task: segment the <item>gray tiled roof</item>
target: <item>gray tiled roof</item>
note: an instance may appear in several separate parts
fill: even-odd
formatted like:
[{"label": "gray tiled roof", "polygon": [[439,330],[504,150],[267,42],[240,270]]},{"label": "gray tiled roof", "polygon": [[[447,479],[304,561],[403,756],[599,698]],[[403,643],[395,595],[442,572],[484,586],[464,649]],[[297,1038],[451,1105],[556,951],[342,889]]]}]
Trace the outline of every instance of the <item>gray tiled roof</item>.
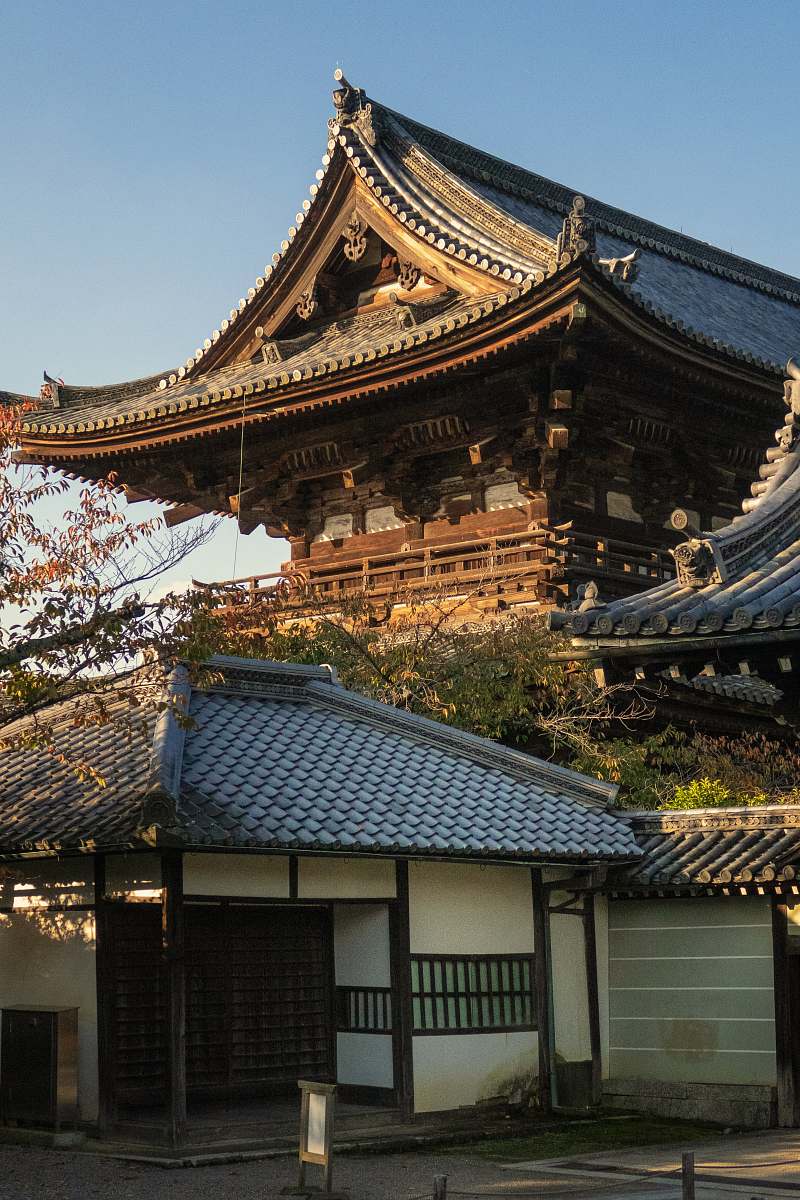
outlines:
[{"label": "gray tiled roof", "polygon": [[[62,411],[31,424],[31,431],[71,435],[98,428],[97,421],[157,420],[233,388],[289,390],[321,372],[359,367],[384,345],[393,355],[448,332],[443,323],[420,315],[419,328],[403,333],[391,311],[330,325],[286,347],[285,361],[267,370],[261,361],[214,369],[225,347],[281,280],[319,220],[320,203],[342,171],[352,171],[396,220],[420,239],[496,281],[498,290],[524,287],[527,294],[554,270],[555,241],[576,191],[467,145],[359,94],[357,118],[368,110],[378,136],[371,136],[361,120],[340,114],[333,124],[319,184],[312,185],[312,197],[261,276],[190,358],[172,372],[105,388],[59,388]],[[635,248],[641,251],[635,285],[626,288],[631,302],[643,305],[666,325],[715,348],[778,369],[800,342],[800,279],[751,261],[588,197],[586,211],[596,226],[599,257],[622,258]],[[454,304],[447,317],[459,324],[481,319],[480,306],[469,300]]]},{"label": "gray tiled roof", "polygon": [[609,880],[610,889],[619,891],[671,887],[764,884],[793,879],[800,868],[800,807],[772,807],[633,814],[633,830],[644,857],[633,866],[615,869]]},{"label": "gray tiled roof", "polygon": [[[671,318],[729,346],[781,366],[800,344],[800,279],[746,259],[586,196],[586,212],[598,226],[597,249],[601,257],[621,257],[638,247],[641,251],[640,268],[633,292]],[[391,114],[409,137],[498,208],[522,224],[554,240],[577,191],[488,154],[400,114]]]},{"label": "gray tiled roof", "polygon": [[[743,504],[744,514],[718,531],[703,533],[674,550],[678,577],[632,597],[604,604],[601,599],[582,603],[576,608],[551,612],[548,618],[551,627],[571,633],[579,645],[595,646],[598,656],[616,651],[631,655],[665,638],[674,645],[676,658],[681,654],[676,643],[757,633],[767,635],[776,630],[800,632],[800,366],[789,361],[790,378],[785,385],[786,423],[776,434],[777,446],[768,451],[751,495]],[[714,570],[705,583],[681,567],[684,554],[690,559],[705,553]]]},{"label": "gray tiled roof", "polygon": [[45,409],[32,415],[23,427],[25,431],[76,432],[98,429],[124,419],[126,424],[146,423],[211,401],[224,402],[245,395],[288,389],[313,377],[409,350],[412,345],[427,344],[457,329],[477,322],[531,290],[528,281],[522,287],[481,297],[464,299],[452,291],[437,299],[410,304],[417,324],[408,330],[401,327],[398,308],[386,307],[373,313],[338,319],[307,334],[277,341],[283,357],[279,363],[267,365],[262,361],[238,363],[203,374],[192,374],[165,391],[158,388],[159,376],[123,385],[93,388],[68,387],[59,389],[61,408],[53,413]]},{"label": "gray tiled roof", "polygon": [[190,694],[191,727],[183,731],[168,710],[158,720],[155,738],[118,746],[111,727],[73,732],[65,721],[63,736],[71,750],[79,740],[87,758],[109,773],[109,786],[102,792],[80,783],[45,756],[12,753],[0,758],[0,848],[6,851],[38,845],[116,844],[135,841],[140,829],[155,820],[183,844],[380,853],[432,854],[567,861],[625,858],[638,853],[626,820],[608,809],[615,788],[426,719],[365,699],[332,682],[327,669],[215,658],[219,682]]}]

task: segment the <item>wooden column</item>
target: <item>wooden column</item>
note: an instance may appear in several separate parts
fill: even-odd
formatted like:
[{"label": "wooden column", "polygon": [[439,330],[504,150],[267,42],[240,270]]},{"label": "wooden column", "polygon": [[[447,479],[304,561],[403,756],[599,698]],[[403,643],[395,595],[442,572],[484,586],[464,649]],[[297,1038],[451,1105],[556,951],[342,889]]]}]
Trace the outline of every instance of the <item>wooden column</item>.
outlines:
[{"label": "wooden column", "polygon": [[584,911],[583,915],[588,1014],[592,1067],[591,1076],[591,1104],[595,1106],[601,1104],[602,1092],[602,1071],[598,981],[596,934],[594,895],[589,894],[584,897]]},{"label": "wooden column", "polygon": [[186,1022],[184,941],[183,867],[181,852],[170,850],[162,853],[162,951],[165,963],[165,989],[167,1064],[167,1132],[170,1145],[176,1147],[182,1143],[186,1126],[186,1062],[185,1058]]},{"label": "wooden column", "polygon": [[777,1083],[777,1124],[782,1127],[792,1127],[795,1123],[795,1076],[793,1060],[793,1023],[796,1015],[793,1011],[788,949],[788,928],[787,907],[780,897],[772,896],[772,918],[776,1055]]},{"label": "wooden column", "polygon": [[109,904],[106,898],[106,863],[104,855],[96,854],[94,858],[95,957],[96,979],[96,1017],[98,1064],[98,1129],[101,1137],[107,1135],[114,1123],[116,1115],[114,1093],[115,1071],[113,1047],[114,993],[113,961],[111,953],[112,941]]},{"label": "wooden column", "polygon": [[390,964],[392,995],[392,1036],[394,1083],[397,1100],[403,1119],[413,1120],[414,1107],[413,1042],[413,1008],[411,988],[409,897],[409,865],[407,860],[396,860],[396,899],[389,904],[390,940]]},{"label": "wooden column", "polygon": [[543,1111],[548,1112],[552,1109],[554,1100],[553,1058],[552,1054],[553,1038],[549,917],[549,898],[543,887],[541,869],[532,867],[531,872],[534,936],[536,1000],[538,1035],[538,1084],[540,1105]]}]

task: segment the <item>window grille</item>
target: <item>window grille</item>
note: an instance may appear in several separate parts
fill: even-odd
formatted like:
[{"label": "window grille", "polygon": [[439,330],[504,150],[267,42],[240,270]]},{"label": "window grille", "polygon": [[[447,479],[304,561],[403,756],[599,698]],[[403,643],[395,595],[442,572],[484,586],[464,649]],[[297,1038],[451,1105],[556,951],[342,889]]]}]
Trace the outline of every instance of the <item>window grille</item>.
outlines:
[{"label": "window grille", "polygon": [[514,1030],[532,1030],[536,1028],[533,955],[414,955],[411,960],[414,1034],[431,1034],[447,1032],[472,1033]]},{"label": "window grille", "polygon": [[390,988],[372,987],[341,987],[337,987],[337,1003],[338,1013],[337,1028],[339,1032],[380,1033],[389,1033],[392,1029],[392,1015],[391,992]]}]

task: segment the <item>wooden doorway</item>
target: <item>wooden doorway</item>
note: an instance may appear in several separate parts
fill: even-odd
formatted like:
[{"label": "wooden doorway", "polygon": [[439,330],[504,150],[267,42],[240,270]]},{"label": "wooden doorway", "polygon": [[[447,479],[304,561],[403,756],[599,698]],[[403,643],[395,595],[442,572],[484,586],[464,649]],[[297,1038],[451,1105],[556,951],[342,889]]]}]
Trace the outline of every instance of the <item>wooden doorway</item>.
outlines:
[{"label": "wooden doorway", "polygon": [[[297,1077],[335,1079],[335,1045],[332,913],[328,906],[245,906],[226,903],[185,906],[186,1052],[187,1094],[198,1097],[242,1097],[295,1094]],[[160,908],[145,904],[127,904],[114,907],[111,922],[111,1052],[115,1102],[125,1106],[161,1103],[166,1095],[167,1030]]]},{"label": "wooden doorway", "polygon": [[297,1078],[335,1079],[335,1029],[333,1020],[332,935],[330,910],[316,907],[245,908],[226,904],[212,907],[186,906],[186,988],[187,1022],[186,1049],[187,1089],[195,1094],[295,1094]]}]

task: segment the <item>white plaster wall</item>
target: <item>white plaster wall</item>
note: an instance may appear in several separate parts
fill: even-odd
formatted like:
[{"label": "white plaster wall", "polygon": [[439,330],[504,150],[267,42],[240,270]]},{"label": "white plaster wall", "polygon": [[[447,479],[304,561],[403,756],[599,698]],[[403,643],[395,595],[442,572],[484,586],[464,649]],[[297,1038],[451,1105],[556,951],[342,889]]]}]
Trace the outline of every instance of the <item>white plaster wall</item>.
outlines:
[{"label": "white plaster wall", "polygon": [[158,853],[139,853],[107,855],[105,860],[106,878],[106,895],[143,900],[159,899],[161,888],[161,859]]},{"label": "white plaster wall", "polygon": [[[570,1062],[591,1059],[583,918],[568,914],[551,914],[550,923],[554,1033],[556,1059]],[[553,907],[571,898],[556,891],[552,896]]]},{"label": "white plaster wall", "polygon": [[[530,868],[462,863],[411,862],[409,872],[410,940],[412,954],[481,954],[530,953],[535,949]],[[535,1031],[471,1033],[413,1036],[415,1110],[421,1112],[451,1109],[512,1092],[521,1079],[529,1080],[538,1070],[537,1035]]]},{"label": "white plaster wall", "polygon": [[525,867],[433,862],[410,862],[409,874],[410,941],[412,953],[486,954],[531,953],[534,948],[533,918],[530,869]]},{"label": "white plaster wall", "polygon": [[188,853],[183,858],[183,886],[185,895],[210,895],[234,897],[274,898],[287,898],[289,894],[289,856],[221,853]]},{"label": "white plaster wall", "polygon": [[509,1094],[520,1079],[530,1080],[537,1067],[537,1033],[530,1031],[521,1032],[414,1036],[413,1041],[415,1112],[426,1112],[446,1110]]},{"label": "white plaster wall", "polygon": [[[389,919],[387,904],[341,904],[334,906],[334,952],[336,985],[341,986],[390,987],[390,974]],[[337,1033],[337,1078],[339,1083],[388,1088],[393,1088],[392,1035],[351,1033]]]},{"label": "white plaster wall", "polygon": [[55,904],[68,906],[94,903],[94,878],[93,859],[88,856],[59,860],[48,858],[5,863],[0,870],[0,908],[12,908],[19,911]]},{"label": "white plaster wall", "polygon": [[389,924],[388,908],[385,904],[363,905],[334,905],[334,946],[336,983],[340,986],[391,987],[390,972]]},{"label": "white plaster wall", "polygon": [[361,859],[341,857],[298,856],[298,894],[300,898],[365,898],[393,898],[396,894],[394,861],[390,859]]},{"label": "white plaster wall", "polygon": [[86,911],[45,912],[33,909],[0,915],[0,1007],[13,1005],[78,1006],[79,1054],[79,1102],[81,1119],[89,1121],[96,1120],[98,1102],[95,949],[95,931],[94,914]]},{"label": "white plaster wall", "polygon": [[393,1085],[392,1035],[375,1034],[337,1033],[337,1081],[342,1084],[369,1086],[392,1089]]}]

